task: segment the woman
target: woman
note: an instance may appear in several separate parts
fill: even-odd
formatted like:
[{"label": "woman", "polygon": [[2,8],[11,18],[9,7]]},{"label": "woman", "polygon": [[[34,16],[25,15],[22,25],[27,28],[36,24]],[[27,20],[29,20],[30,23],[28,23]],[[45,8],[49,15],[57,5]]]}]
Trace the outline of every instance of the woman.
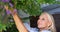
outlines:
[{"label": "woman", "polygon": [[[42,16],[39,16],[39,18],[37,22],[38,27],[40,31],[38,32],[56,32],[55,25],[54,26],[54,21],[53,17],[49,14],[45,12],[40,15]],[[26,28],[19,17],[18,18],[17,12],[12,11],[14,12],[12,12],[10,11],[12,15],[15,22],[17,28],[19,32],[28,32],[27,28],[26,30],[27,26]],[[8,6],[5,6],[5,9],[8,10]]]},{"label": "woman", "polygon": [[41,31],[45,30],[44,31],[56,32],[56,30],[54,20],[52,16],[53,15],[51,15],[46,12],[45,12],[40,15],[42,16],[39,16],[39,19],[37,23],[38,25],[38,27],[40,30]]}]

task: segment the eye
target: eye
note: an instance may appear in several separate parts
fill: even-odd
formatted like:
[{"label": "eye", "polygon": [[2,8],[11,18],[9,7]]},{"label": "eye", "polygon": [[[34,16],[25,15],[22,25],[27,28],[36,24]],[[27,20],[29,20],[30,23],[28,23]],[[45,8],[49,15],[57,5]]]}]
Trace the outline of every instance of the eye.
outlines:
[{"label": "eye", "polygon": [[43,17],[42,20],[45,20]]}]

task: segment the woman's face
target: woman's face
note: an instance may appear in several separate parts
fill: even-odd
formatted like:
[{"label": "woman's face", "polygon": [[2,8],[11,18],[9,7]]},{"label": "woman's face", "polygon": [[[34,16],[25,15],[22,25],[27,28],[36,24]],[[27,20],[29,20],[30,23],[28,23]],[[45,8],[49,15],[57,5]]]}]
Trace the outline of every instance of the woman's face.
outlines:
[{"label": "woman's face", "polygon": [[37,25],[38,23],[38,28],[43,28],[47,27],[49,22],[48,17],[45,13],[44,15],[41,15],[38,20]]}]

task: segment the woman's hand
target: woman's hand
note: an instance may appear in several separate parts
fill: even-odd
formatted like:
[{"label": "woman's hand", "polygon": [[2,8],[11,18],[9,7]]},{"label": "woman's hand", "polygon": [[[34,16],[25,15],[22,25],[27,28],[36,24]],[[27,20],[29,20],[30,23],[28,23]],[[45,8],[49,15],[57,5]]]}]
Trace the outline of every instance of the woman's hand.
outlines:
[{"label": "woman's hand", "polygon": [[17,9],[13,9],[13,11],[11,11],[12,16],[13,15],[17,14]]},{"label": "woman's hand", "polygon": [[11,15],[17,14],[17,9],[13,9],[13,8],[8,9],[8,6],[5,5],[4,7],[6,10],[6,12],[9,16],[9,14],[13,14]]}]

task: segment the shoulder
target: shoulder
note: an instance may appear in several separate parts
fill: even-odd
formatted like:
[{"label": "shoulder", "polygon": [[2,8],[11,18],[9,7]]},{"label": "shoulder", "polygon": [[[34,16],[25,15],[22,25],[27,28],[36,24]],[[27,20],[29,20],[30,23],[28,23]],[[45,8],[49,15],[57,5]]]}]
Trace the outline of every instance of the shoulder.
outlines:
[{"label": "shoulder", "polygon": [[41,30],[43,31],[39,31],[42,32],[52,32],[49,30]]},{"label": "shoulder", "polygon": [[27,28],[29,32],[38,32],[38,29],[36,28],[31,28],[29,24],[28,23],[24,23],[24,26]]}]

